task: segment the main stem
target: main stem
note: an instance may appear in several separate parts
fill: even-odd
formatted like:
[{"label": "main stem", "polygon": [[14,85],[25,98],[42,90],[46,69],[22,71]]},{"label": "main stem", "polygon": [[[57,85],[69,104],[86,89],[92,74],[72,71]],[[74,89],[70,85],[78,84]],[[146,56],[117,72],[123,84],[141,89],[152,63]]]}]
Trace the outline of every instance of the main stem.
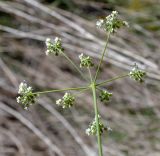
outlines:
[{"label": "main stem", "polygon": [[99,115],[97,103],[96,90],[96,84],[93,82],[91,85],[93,97],[94,105],[95,115],[96,121],[97,135],[98,149],[99,156],[103,156],[102,147],[102,143],[100,131],[99,120]]}]

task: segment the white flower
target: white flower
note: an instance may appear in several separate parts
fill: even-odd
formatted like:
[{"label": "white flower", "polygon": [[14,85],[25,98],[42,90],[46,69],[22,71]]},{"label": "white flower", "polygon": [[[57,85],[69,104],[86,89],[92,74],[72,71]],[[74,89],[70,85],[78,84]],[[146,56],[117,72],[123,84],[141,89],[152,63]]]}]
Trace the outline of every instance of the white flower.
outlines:
[{"label": "white flower", "polygon": [[58,42],[61,41],[61,39],[57,37],[56,37],[54,41],[55,41],[56,44]]},{"label": "white flower", "polygon": [[[97,135],[97,129],[96,118],[96,116],[92,122],[91,122],[89,126],[86,130],[86,134],[89,135]],[[99,121],[99,127],[100,135],[105,131],[103,130],[107,130],[106,129],[103,124],[100,120],[101,117],[98,115]]]},{"label": "white flower", "polygon": [[63,100],[60,99],[56,100],[56,104],[59,105],[63,104],[62,103],[62,101]]},{"label": "white flower", "polygon": [[62,106],[62,108],[69,108],[74,105],[75,99],[75,97],[69,93],[65,93],[63,97],[61,98],[63,99],[58,99],[56,102],[57,105]]},{"label": "white flower", "polygon": [[32,87],[28,86],[27,85],[25,82],[21,82],[19,86],[19,88],[18,92],[19,96],[17,98],[17,103],[21,104],[24,109],[28,109],[29,106],[36,102],[36,98],[38,95],[33,93],[32,91]]},{"label": "white flower", "polygon": [[117,29],[121,28],[123,26],[128,26],[128,23],[127,22],[122,20],[123,19],[118,18],[118,12],[116,11],[112,11],[112,13],[105,18],[103,19],[98,20],[96,24],[98,28],[102,28],[104,31],[108,32],[113,33],[117,31]]},{"label": "white flower", "polygon": [[15,98],[17,99],[17,103],[20,103],[20,97]]},{"label": "white flower", "polygon": [[28,92],[32,90],[32,87],[27,87],[27,84],[25,82],[21,82],[19,86],[19,87],[18,93],[21,94],[25,94],[23,93]]},{"label": "white flower", "polygon": [[45,42],[47,47],[48,45],[49,47],[50,42],[51,44],[51,39],[49,38],[47,38]]},{"label": "white flower", "polygon": [[112,128],[111,127],[107,127],[108,132],[109,131],[112,131]]},{"label": "white flower", "polygon": [[116,11],[112,11],[113,16],[114,15],[118,15],[118,12]]},{"label": "white flower", "polygon": [[141,83],[144,82],[144,79],[146,75],[146,72],[139,69],[137,64],[135,64],[133,68],[130,72],[129,75],[131,79],[132,77],[132,79]]},{"label": "white flower", "polygon": [[96,26],[99,28],[101,28],[104,22],[104,21],[105,20],[101,19],[96,22]]},{"label": "white flower", "polygon": [[46,53],[45,51],[46,55],[49,55],[49,52],[51,51],[47,50],[46,49]]},{"label": "white flower", "polygon": [[79,56],[79,59],[82,59],[84,54],[82,52]]},{"label": "white flower", "polygon": [[79,58],[81,62],[80,63],[80,67],[90,67],[94,66],[94,65],[91,58],[89,57],[91,56],[84,56],[83,52],[80,56],[79,54]]},{"label": "white flower", "polygon": [[56,37],[54,41],[54,43],[52,43],[50,38],[47,38],[45,44],[46,42],[46,45],[47,49],[45,53],[47,54],[45,55],[48,55],[53,54],[57,56],[61,53],[63,52],[63,50],[61,40],[60,38]]},{"label": "white flower", "polygon": [[105,90],[102,90],[100,93],[99,97],[102,102],[108,102],[110,99],[112,95],[113,94]]},{"label": "white flower", "polygon": [[89,137],[90,133],[90,128],[87,128],[86,131],[86,133]]}]

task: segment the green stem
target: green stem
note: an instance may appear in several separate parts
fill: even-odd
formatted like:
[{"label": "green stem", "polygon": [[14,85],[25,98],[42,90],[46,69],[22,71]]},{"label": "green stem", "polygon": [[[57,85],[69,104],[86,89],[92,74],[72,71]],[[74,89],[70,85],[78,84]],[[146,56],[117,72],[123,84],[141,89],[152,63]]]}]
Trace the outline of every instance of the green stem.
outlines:
[{"label": "green stem", "polygon": [[96,84],[93,82],[91,86],[92,90],[94,104],[94,108],[95,112],[96,121],[97,135],[98,149],[99,156],[103,156],[102,147],[102,143],[100,131],[99,121],[99,117],[97,116],[99,116],[97,103],[96,90]]},{"label": "green stem", "polygon": [[89,67],[88,66],[88,70],[90,78],[91,84],[93,81],[91,71]]},{"label": "green stem", "polygon": [[96,86],[102,86],[102,85],[113,81],[116,80],[129,76],[129,74],[124,74],[119,76],[118,76],[111,79],[106,80],[100,83],[97,83]]},{"label": "green stem", "polygon": [[87,87],[79,87],[77,88],[70,88],[58,89],[50,90],[39,92],[35,92],[32,94],[42,94],[47,93],[60,92],[66,91],[77,90],[81,90],[89,88]]},{"label": "green stem", "polygon": [[107,37],[106,42],[102,55],[101,59],[97,68],[94,81],[96,82],[99,71],[104,58],[104,57],[107,47],[110,36],[110,32]]},{"label": "green stem", "polygon": [[87,89],[83,89],[77,92],[78,93],[73,93],[74,96],[80,95],[82,93],[90,89],[91,88],[85,88]]},{"label": "green stem", "polygon": [[65,53],[61,52],[64,57],[70,62],[79,73],[82,77],[83,78],[86,80],[87,80],[84,76],[84,75],[75,63],[68,57]]}]

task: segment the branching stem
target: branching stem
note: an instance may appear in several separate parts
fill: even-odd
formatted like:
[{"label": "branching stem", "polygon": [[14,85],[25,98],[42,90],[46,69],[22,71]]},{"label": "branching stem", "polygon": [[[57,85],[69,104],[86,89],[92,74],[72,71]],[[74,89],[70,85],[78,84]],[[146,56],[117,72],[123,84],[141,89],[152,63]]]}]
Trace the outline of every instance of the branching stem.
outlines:
[{"label": "branching stem", "polygon": [[119,76],[118,76],[111,79],[106,80],[100,83],[96,84],[96,86],[101,86],[105,84],[113,81],[116,80],[129,76],[129,74],[124,74]]},{"label": "branching stem", "polygon": [[106,42],[102,55],[101,59],[97,68],[94,80],[96,82],[98,74],[99,74],[99,71],[104,58],[108,44],[108,43],[110,36],[110,32],[107,37]]},{"label": "branching stem", "polygon": [[35,92],[32,94],[43,94],[47,93],[60,92],[66,91],[77,90],[83,90],[89,88],[87,86],[85,87],[71,88],[58,89],[50,90],[39,92]]}]

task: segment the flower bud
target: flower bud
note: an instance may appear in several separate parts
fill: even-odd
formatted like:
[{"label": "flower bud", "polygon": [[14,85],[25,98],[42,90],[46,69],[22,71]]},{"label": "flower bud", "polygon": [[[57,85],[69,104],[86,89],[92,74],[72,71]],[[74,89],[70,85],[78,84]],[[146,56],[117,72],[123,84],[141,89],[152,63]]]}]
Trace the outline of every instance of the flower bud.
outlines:
[{"label": "flower bud", "polygon": [[60,40],[57,36],[54,41],[54,43],[52,43],[50,38],[47,38],[45,43],[46,43],[47,50],[46,51],[46,55],[55,54],[53,55],[57,56],[65,50],[62,48],[61,38]]},{"label": "flower bud", "polygon": [[[92,122],[91,122],[89,126],[86,130],[86,134],[89,135],[97,135],[97,129],[96,120],[96,116]],[[106,129],[103,124],[104,123],[100,122],[100,118],[102,117],[98,116],[99,120],[99,125],[100,135],[105,131],[103,130],[107,130]]]},{"label": "flower bud", "polygon": [[102,29],[107,32],[114,33],[118,30],[117,29],[121,28],[123,26],[127,26],[127,27],[129,26],[127,22],[122,20],[123,19],[119,19],[118,16],[118,12],[116,11],[111,11],[113,12],[104,19],[101,19],[96,22],[96,25],[97,27]]},{"label": "flower bud", "polygon": [[62,108],[69,108],[73,106],[75,101],[75,97],[69,93],[65,93],[63,97],[61,98],[63,99],[58,99],[56,102],[57,105],[62,106]]},{"label": "flower bud", "polygon": [[102,90],[100,93],[99,97],[102,102],[108,102],[110,99],[112,95],[113,94],[105,90]]},{"label": "flower bud", "polygon": [[90,67],[94,66],[94,65],[91,58],[89,57],[91,56],[84,56],[83,52],[80,56],[79,54],[80,64],[81,69],[83,67]]},{"label": "flower bud", "polygon": [[27,85],[25,82],[21,82],[19,86],[19,88],[18,92],[19,96],[17,98],[17,103],[19,103],[24,109],[28,109],[30,106],[36,102],[36,99],[38,95],[37,94],[33,94],[33,92],[32,87],[28,86]]},{"label": "flower bud", "polygon": [[141,83],[144,82],[144,79],[146,75],[146,72],[139,69],[136,63],[133,68],[130,72],[129,74],[130,78],[136,81]]}]

